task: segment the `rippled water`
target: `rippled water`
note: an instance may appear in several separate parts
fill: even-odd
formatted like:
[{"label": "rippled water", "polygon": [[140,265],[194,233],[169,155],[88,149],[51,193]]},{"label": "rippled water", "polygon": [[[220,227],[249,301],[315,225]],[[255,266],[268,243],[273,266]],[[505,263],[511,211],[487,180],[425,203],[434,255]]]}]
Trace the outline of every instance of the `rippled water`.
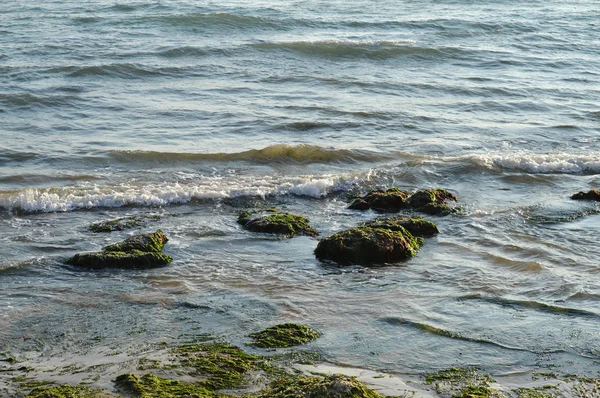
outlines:
[{"label": "rippled water", "polygon": [[[600,187],[600,9],[594,1],[495,2],[287,1],[256,2],[106,1],[35,3],[11,0],[0,5],[0,242],[0,351],[24,358],[83,355],[92,351],[108,355],[115,347],[134,346],[142,334],[146,341],[178,340],[191,334],[208,333],[242,344],[249,333],[281,321],[307,322],[325,334],[310,347],[332,361],[397,372],[420,373],[456,365],[477,365],[497,374],[548,368],[567,373],[598,374],[600,323],[599,206],[568,199],[576,191]],[[316,261],[312,252],[318,240],[304,237],[283,241],[242,231],[235,221],[238,210],[264,204],[308,216],[323,236],[378,216],[346,209],[350,196],[376,188],[398,187],[412,189],[442,186],[459,196],[462,214],[434,219],[442,232],[409,261],[392,266],[342,268]],[[96,250],[131,233],[162,228],[170,238],[165,251],[176,259],[169,267],[148,271],[114,271],[81,272],[62,263],[77,251]],[[90,222],[140,213],[161,216],[139,230],[100,235],[88,231]]]}]

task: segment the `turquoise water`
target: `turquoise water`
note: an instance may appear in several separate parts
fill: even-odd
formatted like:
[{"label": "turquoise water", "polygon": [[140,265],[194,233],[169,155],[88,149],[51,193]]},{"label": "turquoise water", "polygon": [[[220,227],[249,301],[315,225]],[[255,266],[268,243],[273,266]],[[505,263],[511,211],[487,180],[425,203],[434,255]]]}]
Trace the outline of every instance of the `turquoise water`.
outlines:
[{"label": "turquoise water", "polygon": [[[243,345],[247,334],[281,321],[306,322],[325,335],[309,347],[330,360],[361,367],[418,374],[456,365],[476,365],[498,375],[542,369],[598,375],[600,292],[598,205],[569,200],[576,191],[600,187],[600,7],[593,1],[470,2],[315,1],[225,2],[144,1],[30,2],[10,0],[0,5],[0,239],[0,352],[31,360],[109,355],[117,347],[136,347],[141,334],[146,342],[177,341],[192,334],[213,334]],[[442,186],[459,196],[462,214],[433,219],[442,231],[408,262],[384,267],[339,267],[317,261],[312,252],[319,240],[303,237],[283,241],[242,231],[235,221],[238,210],[263,204],[306,215],[323,236],[378,216],[346,209],[350,196],[376,188],[400,187],[410,190]],[[170,238],[165,250],[176,259],[169,267],[148,271],[81,272],[62,263],[77,251],[96,250],[131,233],[162,228]],[[158,215],[162,218],[138,230],[98,235],[87,230],[90,222],[138,214]]]}]

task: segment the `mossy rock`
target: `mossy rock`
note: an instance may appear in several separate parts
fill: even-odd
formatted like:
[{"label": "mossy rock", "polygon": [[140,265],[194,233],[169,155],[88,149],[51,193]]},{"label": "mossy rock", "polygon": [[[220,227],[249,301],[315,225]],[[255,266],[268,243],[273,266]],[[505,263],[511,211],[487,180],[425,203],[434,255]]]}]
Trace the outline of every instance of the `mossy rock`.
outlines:
[{"label": "mossy rock", "polygon": [[252,212],[245,211],[239,214],[238,218],[238,222],[242,225],[244,229],[254,232],[277,234],[283,235],[287,237],[292,237],[298,235],[302,235],[314,237],[318,235],[317,231],[309,225],[309,220],[304,217],[287,213],[280,213],[270,214],[252,218]]},{"label": "mossy rock", "polygon": [[172,262],[172,257],[162,253],[152,252],[145,252],[137,250],[132,250],[127,252],[110,251],[102,252],[79,253],[72,257],[66,260],[67,264],[90,269],[114,268],[137,269],[144,269],[155,268],[165,266]]},{"label": "mossy rock", "polygon": [[161,230],[157,230],[156,232],[145,234],[134,235],[121,242],[114,243],[104,248],[104,251],[109,252],[127,252],[137,250],[137,251],[158,253],[162,252],[164,244],[168,239],[166,235]]},{"label": "mossy rock", "polygon": [[392,188],[385,190],[375,190],[370,192],[363,197],[355,199],[349,206],[348,209],[363,210],[373,209],[382,212],[396,212],[406,207],[406,202],[409,196],[408,193],[397,188]]},{"label": "mossy rock", "polygon": [[365,223],[364,226],[375,228],[382,228],[397,231],[404,228],[414,236],[425,237],[431,237],[439,233],[439,230],[436,224],[421,217],[390,217],[392,218],[379,219]]},{"label": "mossy rock", "polygon": [[423,212],[430,215],[446,215],[452,213],[453,209],[447,205],[448,201],[456,201],[458,200],[456,196],[450,192],[444,189],[431,189],[427,190],[420,190],[410,196],[407,200],[407,206],[412,209]]},{"label": "mossy rock", "polygon": [[191,369],[190,375],[201,377],[203,380],[201,384],[204,387],[212,390],[240,388],[246,384],[247,373],[260,371],[264,362],[263,357],[249,354],[237,347],[227,343],[213,342],[205,343],[185,345],[177,348],[176,352],[179,358],[179,363],[184,367]]},{"label": "mossy rock", "polygon": [[34,389],[24,398],[99,398],[112,397],[114,396],[103,391],[83,386],[59,385],[50,385],[46,386],[42,386]]},{"label": "mossy rock", "polygon": [[600,191],[599,191],[595,189],[591,189],[590,191],[586,192],[581,191],[571,196],[571,199],[576,200],[583,200],[600,201]]},{"label": "mossy rock", "polygon": [[353,377],[342,375],[329,375],[331,376],[318,377],[314,376],[294,377],[274,381],[267,389],[260,394],[258,398],[383,398],[383,396],[368,387]]},{"label": "mossy rock", "polygon": [[393,263],[405,260],[416,255],[417,251],[423,243],[423,238],[415,237],[402,226],[395,230],[362,226],[348,229],[334,234],[321,240],[314,251],[317,258],[321,260],[329,260],[341,264],[356,264],[365,265],[374,264]]},{"label": "mossy rock", "polygon": [[89,226],[91,231],[97,233],[108,233],[114,231],[121,231],[134,228],[145,225],[147,220],[156,220],[160,218],[159,216],[131,216],[129,217],[124,217],[110,220],[106,220],[93,223]]},{"label": "mossy rock", "polygon": [[276,325],[259,332],[252,333],[248,336],[254,340],[251,345],[263,348],[283,348],[305,344],[315,340],[320,336],[319,332],[308,326],[300,324],[288,323]]},{"label": "mossy rock", "polygon": [[224,397],[224,395],[220,395],[204,387],[195,384],[177,380],[171,380],[158,377],[153,374],[147,374],[141,377],[131,374],[125,374],[117,377],[115,382],[120,389],[130,394],[134,397],[145,398],[201,398]]}]

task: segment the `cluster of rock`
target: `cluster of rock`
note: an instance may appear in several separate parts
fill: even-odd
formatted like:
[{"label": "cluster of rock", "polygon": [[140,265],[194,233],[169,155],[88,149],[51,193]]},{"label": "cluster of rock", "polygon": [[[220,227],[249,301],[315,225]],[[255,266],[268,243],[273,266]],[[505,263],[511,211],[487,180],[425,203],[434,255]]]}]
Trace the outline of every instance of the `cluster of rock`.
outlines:
[{"label": "cluster of rock", "polygon": [[448,205],[448,201],[457,201],[457,197],[450,192],[444,189],[438,189],[420,190],[412,194],[397,188],[392,188],[387,190],[375,190],[362,197],[357,198],[350,204],[349,208],[357,210],[367,210],[372,209],[379,212],[397,212],[403,210],[413,210],[425,213],[431,215],[446,215],[456,211]]},{"label": "cluster of rock", "polygon": [[141,269],[161,267],[167,265],[172,262],[172,257],[162,253],[163,247],[168,240],[166,236],[161,230],[151,233],[134,235],[121,242],[118,242],[107,246],[100,252],[79,253],[72,257],[66,260],[67,264],[90,269],[111,268],[128,268]]}]

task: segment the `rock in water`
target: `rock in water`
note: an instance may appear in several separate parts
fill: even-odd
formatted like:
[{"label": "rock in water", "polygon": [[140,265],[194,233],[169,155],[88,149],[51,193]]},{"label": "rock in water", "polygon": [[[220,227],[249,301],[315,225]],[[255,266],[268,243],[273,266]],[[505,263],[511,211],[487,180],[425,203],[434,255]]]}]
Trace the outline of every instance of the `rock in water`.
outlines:
[{"label": "rock in water", "polygon": [[255,218],[251,218],[252,212],[241,212],[238,218],[238,222],[242,225],[244,229],[255,232],[278,234],[288,237],[293,237],[297,235],[304,235],[313,237],[318,235],[317,231],[309,225],[309,220],[304,217],[287,213],[278,213],[261,216]]},{"label": "rock in water", "polygon": [[355,199],[349,206],[349,209],[362,210],[375,209],[373,210],[384,212],[396,212],[406,207],[406,200],[410,197],[408,193],[397,188],[392,188],[387,190],[378,190],[372,191],[363,197]]},{"label": "rock in water", "polygon": [[600,201],[600,191],[599,191],[595,189],[591,189],[590,191],[586,192],[581,191],[571,196],[571,199],[576,200],[585,200]]},{"label": "rock in water", "polygon": [[151,252],[144,252],[136,250],[125,252],[109,251],[101,252],[79,253],[67,260],[66,263],[72,265],[91,269],[112,268],[144,269],[161,267],[167,265],[172,262],[172,257],[161,253]]},{"label": "rock in water", "polygon": [[439,233],[438,227],[432,222],[420,217],[392,217],[385,219],[379,219],[365,223],[364,226],[375,228],[381,228],[396,231],[404,228],[414,236],[423,237],[430,237]]},{"label": "rock in water", "polygon": [[134,235],[121,242],[118,242],[105,247],[103,251],[122,252],[126,252],[134,250],[138,250],[144,252],[154,252],[159,253],[162,251],[164,243],[168,241],[168,239],[164,233],[160,230],[152,233]]}]

